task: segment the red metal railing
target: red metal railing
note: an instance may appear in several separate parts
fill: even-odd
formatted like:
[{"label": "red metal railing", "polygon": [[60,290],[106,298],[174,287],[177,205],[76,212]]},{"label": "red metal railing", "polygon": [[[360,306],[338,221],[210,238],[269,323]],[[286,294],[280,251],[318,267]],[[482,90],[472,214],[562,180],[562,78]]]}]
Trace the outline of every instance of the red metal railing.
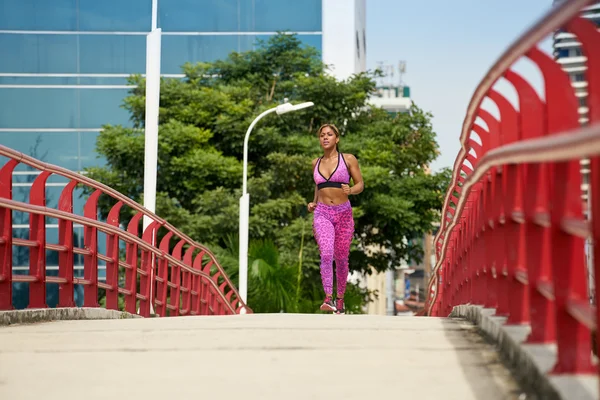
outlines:
[{"label": "red metal railing", "polygon": [[[593,243],[595,286],[599,287],[600,231],[600,192],[600,33],[592,22],[579,17],[580,12],[594,0],[569,0],[557,6],[512,45],[492,68],[478,87],[470,103],[461,134],[461,150],[454,165],[453,178],[444,203],[440,229],[435,239],[437,262],[429,288],[426,310],[431,316],[447,316],[455,305],[474,304],[496,309],[496,314],[507,316],[507,324],[527,324],[532,328],[528,343],[557,343],[558,357],[553,373],[586,373],[595,371],[591,358],[590,330],[596,330],[598,309],[589,303],[584,241],[590,237]],[[579,103],[569,77],[555,60],[538,49],[537,45],[545,36],[559,29],[574,34],[581,45],[587,69],[583,72],[588,83],[588,123],[584,128],[580,125]],[[531,85],[511,68],[522,56],[536,64],[543,75],[545,97],[541,98]],[[586,219],[581,196],[581,172],[580,159],[590,158],[590,182],[592,206]],[[494,88],[501,77],[510,83],[518,95],[518,110]],[[500,115],[498,119],[481,107],[485,98],[496,104]],[[486,127],[476,121],[477,117],[484,121]]]},{"label": "red metal railing", "polygon": [[[107,309],[118,309],[119,295],[123,296],[125,311],[148,317],[151,313],[151,305],[158,316],[201,315],[219,315],[240,313],[243,309],[252,312],[242,301],[236,289],[212,253],[205,247],[197,243],[162,219],[120,193],[96,181],[66,169],[45,163],[0,145],[0,155],[10,158],[0,170],[0,310],[12,309],[12,282],[29,282],[29,308],[46,308],[46,283],[59,284],[58,307],[74,307],[74,285],[79,284],[84,286],[83,307],[98,307],[98,290],[105,290]],[[20,163],[39,172],[29,190],[29,203],[12,200],[13,172]],[[67,179],[67,183],[60,195],[57,208],[48,208],[46,202],[47,179],[57,176]],[[13,246],[29,247],[29,273],[25,275],[13,274],[12,258]],[[29,237],[25,239],[13,236],[13,211],[29,214]],[[74,188],[82,185],[94,190],[85,202],[82,215],[73,214]],[[98,202],[101,195],[108,195],[114,202],[105,223],[98,220]],[[58,252],[58,276],[46,276],[46,251]],[[46,218],[58,219],[58,243],[48,243],[46,236]],[[83,248],[76,247],[73,240],[74,224],[83,225]],[[120,227],[120,212],[127,206],[134,212],[125,230]],[[74,255],[83,256],[83,278],[74,277]],[[106,255],[98,250],[98,232],[106,233]],[[106,264],[106,279],[103,283],[98,278],[99,260]],[[145,230],[140,231],[141,220],[145,215],[150,222]],[[157,245],[153,244],[157,237],[163,237]],[[120,243],[125,245],[124,256],[121,248]],[[119,272],[124,273],[124,279],[120,279]]]}]

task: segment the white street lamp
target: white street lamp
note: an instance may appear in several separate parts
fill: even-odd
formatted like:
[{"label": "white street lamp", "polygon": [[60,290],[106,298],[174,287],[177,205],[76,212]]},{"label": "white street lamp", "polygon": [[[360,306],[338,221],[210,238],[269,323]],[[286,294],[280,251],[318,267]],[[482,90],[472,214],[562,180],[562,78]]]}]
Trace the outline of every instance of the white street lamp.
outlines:
[{"label": "white street lamp", "polygon": [[[314,102],[307,102],[294,105],[287,102],[276,107],[267,110],[260,114],[250,125],[245,135],[243,151],[243,180],[242,195],[240,199],[239,230],[239,291],[242,301],[247,304],[248,263],[248,246],[249,214],[249,195],[247,191],[247,179],[248,147],[249,137],[252,130],[258,121],[268,114],[275,112],[279,115],[313,106]],[[243,308],[240,312],[244,314],[246,310]]]}]

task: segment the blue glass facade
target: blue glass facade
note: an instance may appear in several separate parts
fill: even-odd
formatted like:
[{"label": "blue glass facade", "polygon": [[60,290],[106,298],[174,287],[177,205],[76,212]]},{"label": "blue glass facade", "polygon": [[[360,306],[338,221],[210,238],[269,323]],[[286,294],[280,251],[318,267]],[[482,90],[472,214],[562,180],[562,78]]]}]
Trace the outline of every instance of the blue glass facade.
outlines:
[{"label": "blue glass facade", "polygon": [[[151,28],[152,0],[0,0],[0,143],[45,161],[76,171],[105,162],[95,152],[96,138],[104,124],[130,125],[129,116],[120,106],[128,92],[127,75],[145,73],[146,55],[146,36]],[[210,61],[225,57],[232,51],[246,51],[252,49],[257,39],[265,39],[279,31],[296,31],[302,42],[322,50],[322,0],[158,0],[158,26],[163,32],[161,73],[168,77],[181,77],[181,65],[187,62]],[[36,175],[20,165],[14,178],[14,199],[27,202],[29,189]],[[15,247],[13,261],[14,273],[28,273],[28,249]],[[65,182],[53,177],[48,190],[48,204],[54,207]],[[14,234],[25,239],[28,235],[27,216],[15,214]],[[57,222],[48,220],[48,243],[57,243]],[[55,252],[48,251],[48,274],[55,274],[58,260]],[[26,285],[15,285],[19,305],[26,305]],[[56,285],[48,285],[50,305],[55,305]],[[75,193],[75,213],[82,213],[84,204]],[[82,228],[76,228],[77,240],[83,240]],[[104,252],[104,239],[99,237],[100,250]],[[82,260],[77,258],[76,262],[81,270]]]}]

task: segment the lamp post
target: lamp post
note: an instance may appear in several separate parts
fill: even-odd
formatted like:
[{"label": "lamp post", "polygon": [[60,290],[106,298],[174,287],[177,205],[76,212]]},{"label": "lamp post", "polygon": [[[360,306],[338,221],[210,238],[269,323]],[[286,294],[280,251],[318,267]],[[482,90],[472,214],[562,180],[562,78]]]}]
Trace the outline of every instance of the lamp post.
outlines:
[{"label": "lamp post", "polygon": [[[248,264],[248,246],[249,214],[249,195],[247,191],[247,175],[248,153],[248,145],[250,133],[258,121],[268,114],[275,112],[279,115],[313,106],[314,102],[307,102],[294,105],[287,102],[278,106],[265,111],[255,118],[247,130],[244,141],[243,154],[243,178],[242,195],[240,199],[239,230],[239,291],[242,301],[247,304]],[[240,311],[245,314],[245,307]]]}]

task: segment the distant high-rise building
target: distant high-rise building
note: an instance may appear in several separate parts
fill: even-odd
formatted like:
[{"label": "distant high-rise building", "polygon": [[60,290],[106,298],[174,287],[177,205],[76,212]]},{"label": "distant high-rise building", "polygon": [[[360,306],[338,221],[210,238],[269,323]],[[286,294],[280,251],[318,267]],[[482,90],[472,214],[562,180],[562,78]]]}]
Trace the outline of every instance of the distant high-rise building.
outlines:
[{"label": "distant high-rise building", "polygon": [[[586,78],[587,64],[586,66],[587,59],[583,53],[579,42],[574,34],[561,30],[554,32],[553,41],[553,53],[556,60],[561,66],[563,70],[569,74],[576,95],[579,101],[579,120],[582,125],[588,124],[588,109],[587,105],[588,85]],[[586,18],[600,27],[600,1],[582,10],[581,17]],[[582,199],[588,200],[589,176],[589,160],[585,159],[581,160],[582,168]],[[553,0],[554,6],[566,0]]]},{"label": "distant high-rise building", "polygon": [[325,64],[330,65],[333,75],[340,79],[345,79],[356,73],[366,71],[366,0],[323,0],[322,15],[322,57]]},{"label": "distant high-rise building", "polygon": [[[562,67],[564,71],[568,73],[570,77],[577,96],[580,102],[580,106],[579,110],[581,123],[585,125],[588,121],[587,115],[588,111],[586,102],[587,94],[587,82],[585,76],[585,72],[587,69],[586,63],[587,59],[584,55],[579,42],[574,34],[566,32],[561,29],[554,33],[553,48],[554,57]],[[600,27],[600,2],[585,8],[580,16],[589,20]],[[556,5],[566,0],[554,0],[553,4]]]},{"label": "distant high-rise building", "polygon": [[376,92],[369,98],[369,103],[382,108],[391,114],[406,113],[410,108],[412,104],[410,92],[410,87],[403,82],[402,77],[406,70],[406,61],[400,61],[397,66],[380,62],[378,66],[384,76],[378,79],[377,83]]}]

